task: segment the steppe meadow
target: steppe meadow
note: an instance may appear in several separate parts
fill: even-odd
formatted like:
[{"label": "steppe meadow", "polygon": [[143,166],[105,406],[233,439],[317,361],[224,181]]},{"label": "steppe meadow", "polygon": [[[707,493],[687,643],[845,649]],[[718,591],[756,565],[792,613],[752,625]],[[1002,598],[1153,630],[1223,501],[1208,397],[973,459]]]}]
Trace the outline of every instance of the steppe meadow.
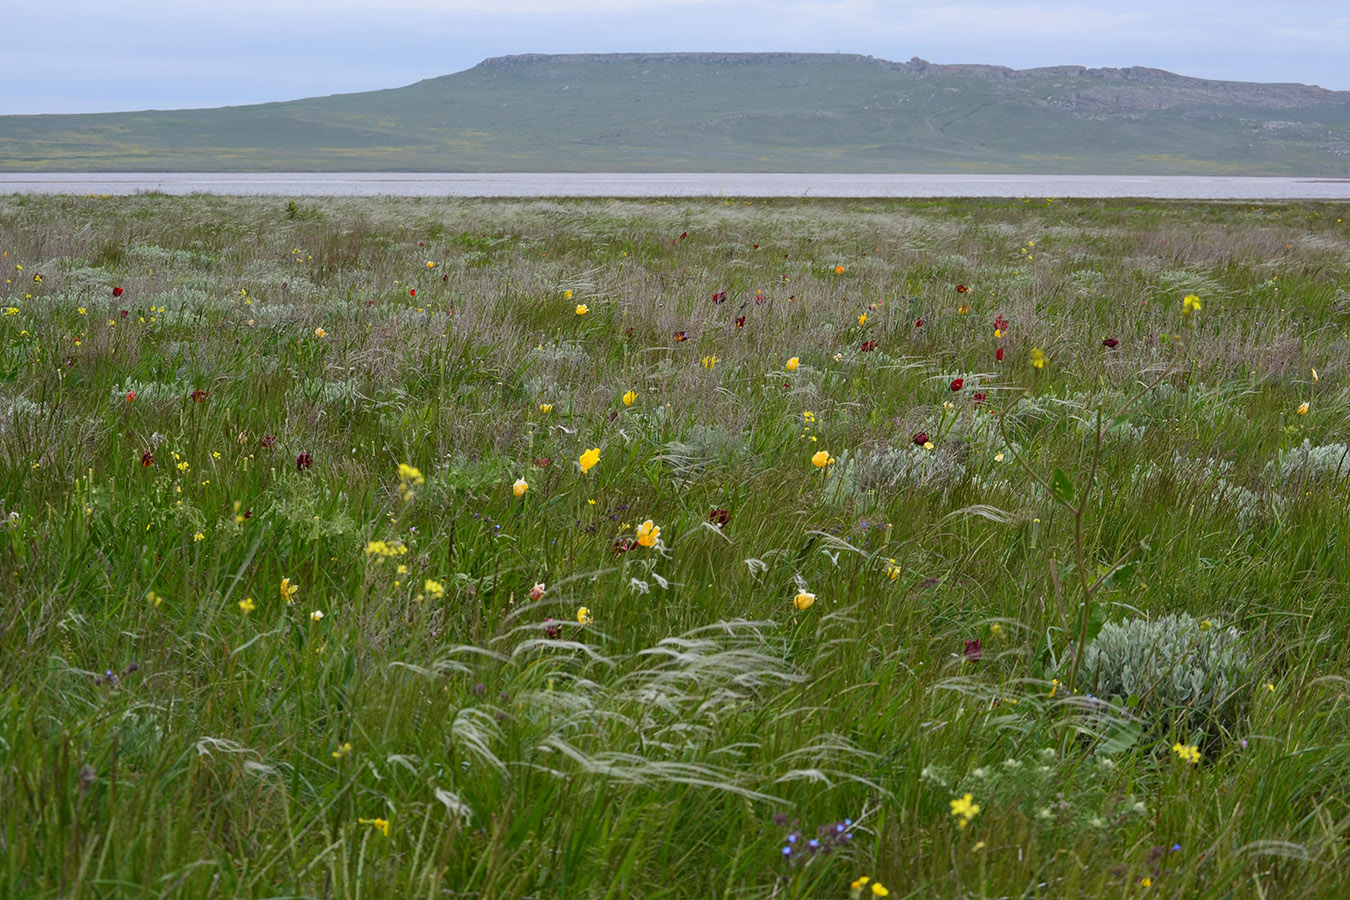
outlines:
[{"label": "steppe meadow", "polygon": [[16,898],[1336,898],[1350,895],[1350,449],[1350,205],[1048,200],[379,200],[0,196],[0,896]]}]

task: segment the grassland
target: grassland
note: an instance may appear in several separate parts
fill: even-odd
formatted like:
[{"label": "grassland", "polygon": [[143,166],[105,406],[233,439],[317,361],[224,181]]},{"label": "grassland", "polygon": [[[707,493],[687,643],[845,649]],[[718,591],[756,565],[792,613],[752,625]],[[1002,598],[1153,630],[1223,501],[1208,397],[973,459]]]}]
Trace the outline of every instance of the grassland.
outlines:
[{"label": "grassland", "polygon": [[[0,197],[0,760],[0,897],[870,897],[877,881],[894,897],[1344,897],[1350,890],[1350,743],[1346,437],[1350,414],[1350,206],[1068,201],[677,201],[266,200],[146,197]],[[1227,719],[1198,708],[1143,718],[1150,697],[1093,696],[1077,650],[1106,623],[1175,612],[1239,633],[1247,654]]]},{"label": "grassland", "polygon": [[1090,70],[1072,66],[1018,71],[993,67],[896,63],[853,54],[687,54],[528,55],[487,60],[468,70],[386,90],[227,108],[76,115],[0,116],[0,171],[419,171],[991,173],[1350,176],[1350,94],[1306,86],[1209,81],[1150,69]]}]

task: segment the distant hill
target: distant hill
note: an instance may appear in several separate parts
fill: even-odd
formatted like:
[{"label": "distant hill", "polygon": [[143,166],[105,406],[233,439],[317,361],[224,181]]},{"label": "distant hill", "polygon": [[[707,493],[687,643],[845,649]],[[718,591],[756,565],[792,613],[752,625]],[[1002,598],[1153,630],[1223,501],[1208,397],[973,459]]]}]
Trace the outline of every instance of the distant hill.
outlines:
[{"label": "distant hill", "polygon": [[395,89],[218,109],[45,116],[0,116],[0,171],[579,171],[990,172],[1127,174],[1350,175],[1350,94],[1303,85],[1210,81],[1147,68],[1095,69],[1071,66],[1021,70],[979,65],[936,65],[916,58],[904,64],[848,54],[637,53],[602,55],[522,55],[489,59],[465,71]]}]

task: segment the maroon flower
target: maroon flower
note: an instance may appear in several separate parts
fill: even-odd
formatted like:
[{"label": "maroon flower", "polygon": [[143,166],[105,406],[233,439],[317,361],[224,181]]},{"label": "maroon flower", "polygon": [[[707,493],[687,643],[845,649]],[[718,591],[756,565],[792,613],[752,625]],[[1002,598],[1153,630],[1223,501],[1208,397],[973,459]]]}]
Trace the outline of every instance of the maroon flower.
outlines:
[{"label": "maroon flower", "polygon": [[543,626],[544,636],[549,639],[560,639],[562,635],[562,622],[551,617],[547,617]]},{"label": "maroon flower", "polygon": [[966,285],[962,284],[958,284],[956,287],[956,291],[961,294],[967,293],[969,289]]},{"label": "maroon flower", "polygon": [[967,660],[974,661],[982,658],[982,647],[979,639],[973,640],[965,640],[964,644],[963,657]]},{"label": "maroon flower", "polygon": [[[756,290],[755,301],[756,305],[762,305],[768,302],[769,299],[762,290]],[[790,302],[793,298],[789,296],[789,300]]]},{"label": "maroon flower", "polygon": [[743,328],[746,320],[745,315],[735,318],[735,323],[737,328]]},{"label": "maroon flower", "polygon": [[625,336],[633,336],[635,330],[634,327],[628,327],[623,332]]},{"label": "maroon flower", "polygon": [[208,396],[208,392],[203,389],[197,389],[191,392],[190,397],[194,403],[202,403]]},{"label": "maroon flower", "polygon": [[413,288],[409,290],[409,294],[411,298],[416,296],[416,290],[417,289]]},{"label": "maroon flower", "polygon": [[719,304],[725,302],[727,298],[727,294],[724,290],[719,292],[714,292],[712,296],[712,302],[715,304]]},{"label": "maroon flower", "polygon": [[918,446],[923,446],[929,442],[929,437],[926,432],[921,431],[913,436],[912,439],[913,443]]},{"label": "maroon flower", "polygon": [[274,435],[266,434],[261,441],[263,448],[270,450],[275,446],[277,440]]},{"label": "maroon flower", "polygon": [[955,378],[950,384],[950,391],[955,392],[960,391],[964,386],[964,378]]},{"label": "maroon flower", "polygon": [[721,528],[726,526],[729,522],[730,518],[730,513],[726,508],[715,508],[710,512],[708,517],[710,522]]},{"label": "maroon flower", "polygon": [[311,468],[313,463],[312,457],[309,452],[302,452],[297,456],[296,461],[297,471],[303,471]]},{"label": "maroon flower", "polygon": [[755,243],[754,245],[753,243],[752,249],[756,250],[759,249],[759,244]]},{"label": "maroon flower", "polygon": [[1006,331],[1008,327],[1008,322],[999,313],[994,322],[994,329],[1002,331]]},{"label": "maroon flower", "polygon": [[861,352],[871,352],[875,350],[877,346],[877,341],[873,340],[866,340],[861,343],[860,348]]},{"label": "maroon flower", "polygon": [[120,317],[125,318],[129,315],[129,311],[123,308],[120,312]]},{"label": "maroon flower", "polygon": [[533,460],[535,466],[541,468],[549,466],[552,460],[548,457],[540,457]]},{"label": "maroon flower", "polygon": [[919,328],[923,327],[924,323],[922,318],[916,318],[914,324],[914,328]]},{"label": "maroon flower", "polygon": [[980,404],[985,402],[987,398],[987,394],[984,392],[976,392],[972,395],[973,403]]},{"label": "maroon flower", "polygon": [[119,297],[123,294],[124,290],[121,286],[117,286],[112,289],[112,297]]},{"label": "maroon flower", "polygon": [[686,239],[688,236],[687,232],[681,232],[683,233],[679,236],[681,240]]},{"label": "maroon flower", "polygon": [[689,339],[685,330],[681,330],[673,333],[673,340],[676,342],[683,342]]},{"label": "maroon flower", "polygon": [[141,465],[148,468],[155,464],[155,459],[150,451],[146,450],[141,457]]},{"label": "maroon flower", "polygon": [[611,548],[612,552],[616,554],[621,554],[631,551],[637,544],[631,539],[621,539],[615,541]]},{"label": "maroon flower", "polygon": [[998,347],[995,354],[996,361],[1003,361],[1004,357],[1004,348]]},{"label": "maroon flower", "polygon": [[1102,346],[1108,349],[1113,349],[1119,346],[1119,340],[1112,338],[1107,338],[1102,340]]}]

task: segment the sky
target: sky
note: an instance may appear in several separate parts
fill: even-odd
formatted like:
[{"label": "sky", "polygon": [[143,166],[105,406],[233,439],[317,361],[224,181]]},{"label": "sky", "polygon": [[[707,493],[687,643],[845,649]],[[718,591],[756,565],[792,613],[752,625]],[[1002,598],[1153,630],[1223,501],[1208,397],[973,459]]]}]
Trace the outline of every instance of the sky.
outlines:
[{"label": "sky", "polygon": [[1133,0],[1129,2],[915,2],[900,0],[482,0],[121,0],[0,0],[0,18],[6,38],[0,58],[0,114],[58,113],[224,106],[395,87],[468,68],[487,57],[517,53],[672,51],[775,51],[860,53],[902,62],[916,56],[937,63],[986,63],[1020,68],[1049,65],[1148,66],[1199,77],[1262,82],[1299,82],[1350,91],[1350,2]]}]

